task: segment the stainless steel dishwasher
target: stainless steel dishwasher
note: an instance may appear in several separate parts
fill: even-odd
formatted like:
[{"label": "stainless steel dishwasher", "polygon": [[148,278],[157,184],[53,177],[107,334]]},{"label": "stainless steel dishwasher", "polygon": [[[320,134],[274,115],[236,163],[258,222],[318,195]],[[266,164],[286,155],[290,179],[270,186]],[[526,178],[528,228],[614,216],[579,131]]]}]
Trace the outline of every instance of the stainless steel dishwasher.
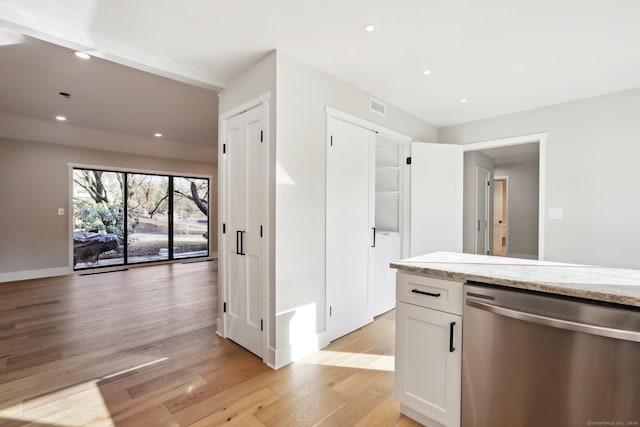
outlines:
[{"label": "stainless steel dishwasher", "polygon": [[463,427],[507,427],[640,426],[640,310],[632,307],[592,303],[581,300],[525,291],[508,290],[481,284],[464,285],[465,303],[464,307],[462,405],[461,421]]}]

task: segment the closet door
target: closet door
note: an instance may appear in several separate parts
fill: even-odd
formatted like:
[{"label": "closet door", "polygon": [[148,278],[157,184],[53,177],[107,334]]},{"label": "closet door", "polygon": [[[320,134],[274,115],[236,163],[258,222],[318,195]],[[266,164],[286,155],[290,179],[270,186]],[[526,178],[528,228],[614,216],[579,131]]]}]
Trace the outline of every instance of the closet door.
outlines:
[{"label": "closet door", "polygon": [[264,151],[261,135],[261,127],[262,107],[257,107],[225,121],[225,127],[224,182],[224,191],[223,202],[225,207],[223,221],[225,225],[224,242],[224,258],[223,262],[226,310],[225,317],[226,336],[259,356],[263,355],[262,324],[262,304],[263,278],[261,274],[263,257],[261,237],[264,199],[261,189],[264,171]]},{"label": "closet door", "polygon": [[245,310],[243,324],[245,330],[243,346],[255,354],[262,356],[263,350],[263,334],[262,330],[263,312],[263,299],[264,275],[262,271],[263,256],[262,252],[263,218],[264,197],[263,184],[265,179],[264,160],[264,145],[261,138],[262,126],[261,119],[262,115],[261,106],[248,111],[246,119],[246,180],[244,224],[242,239],[245,268],[244,302]]},{"label": "closet door", "polygon": [[326,210],[326,277],[328,316],[327,327],[329,338],[333,340],[363,326],[373,320],[371,286],[373,266],[372,259],[372,249],[374,242],[375,213],[374,192],[374,174],[375,132],[336,119],[330,118],[328,124]]}]

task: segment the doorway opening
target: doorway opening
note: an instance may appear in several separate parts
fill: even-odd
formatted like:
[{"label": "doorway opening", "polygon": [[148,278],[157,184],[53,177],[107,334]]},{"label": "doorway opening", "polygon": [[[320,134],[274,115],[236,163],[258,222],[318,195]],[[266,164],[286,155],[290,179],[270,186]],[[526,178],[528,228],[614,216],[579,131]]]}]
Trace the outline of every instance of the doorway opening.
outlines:
[{"label": "doorway opening", "polygon": [[489,212],[488,236],[489,247],[488,254],[500,256],[544,260],[544,216],[545,148],[547,133],[541,133],[465,145],[465,200],[464,253],[485,253],[477,246],[482,244],[482,217],[479,204],[482,197],[478,176],[479,166],[488,169],[491,181],[488,193],[491,199],[488,204]]}]

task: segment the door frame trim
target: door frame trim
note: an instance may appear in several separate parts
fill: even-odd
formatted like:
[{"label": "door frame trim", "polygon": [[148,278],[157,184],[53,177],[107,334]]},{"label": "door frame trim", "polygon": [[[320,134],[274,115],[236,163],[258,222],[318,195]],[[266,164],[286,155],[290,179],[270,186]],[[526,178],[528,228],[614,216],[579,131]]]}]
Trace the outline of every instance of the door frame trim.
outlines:
[{"label": "door frame trim", "polygon": [[548,136],[548,132],[539,133],[489,140],[467,144],[463,144],[463,152],[481,150],[534,143],[539,143],[539,215],[538,230],[538,260],[544,260],[545,246],[545,229],[546,223],[545,218],[546,206],[545,208],[546,192],[546,143]]},{"label": "door frame trim", "polygon": [[333,117],[373,131],[387,138],[400,143],[409,143],[414,141],[414,138],[379,125],[362,118],[349,114],[326,105],[325,110],[327,118]]},{"label": "door frame trim", "polygon": [[[479,196],[477,191],[478,187],[478,171],[481,170],[486,173],[490,185],[485,186],[485,191],[484,195],[485,201],[485,211],[487,220],[487,224],[485,226],[485,246],[482,255],[487,255],[488,252],[493,255],[492,240],[493,229],[492,217],[493,210],[489,203],[493,200],[489,192],[493,190],[493,185],[491,185],[491,179],[492,171],[480,165],[476,164],[475,171],[475,220],[479,221],[478,202]],[[478,230],[474,234],[474,246],[477,255],[478,243]],[[489,225],[489,220],[491,220],[491,225]],[[491,187],[488,190],[486,187]]]}]

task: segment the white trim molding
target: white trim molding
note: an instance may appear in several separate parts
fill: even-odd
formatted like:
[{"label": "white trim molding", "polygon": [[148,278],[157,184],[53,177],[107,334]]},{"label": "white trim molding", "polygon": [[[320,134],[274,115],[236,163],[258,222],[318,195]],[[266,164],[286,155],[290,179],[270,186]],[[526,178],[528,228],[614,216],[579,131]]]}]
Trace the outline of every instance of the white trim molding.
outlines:
[{"label": "white trim molding", "polygon": [[313,348],[309,348],[304,354],[298,354],[296,358],[293,357],[294,347],[292,344],[277,348],[268,347],[267,355],[269,356],[265,360],[265,364],[271,368],[277,370],[293,362],[298,359],[328,346],[330,342],[328,332],[324,331],[319,333],[315,334],[315,342],[317,342],[317,346]]},{"label": "white trim molding", "polygon": [[486,150],[484,149],[496,148],[533,143],[545,143],[549,133],[541,133],[510,137],[500,139],[484,141],[466,144],[463,145],[463,152],[471,151]]},{"label": "white trim molding", "polygon": [[415,140],[411,137],[403,134],[373,123],[367,120],[344,112],[328,106],[326,106],[325,111],[327,116],[351,123],[358,126],[371,130],[379,134],[396,142],[400,142],[409,143]]},{"label": "white trim molding", "polygon": [[206,178],[213,182],[213,175],[205,174],[196,174],[177,171],[152,170],[133,168],[128,168],[109,166],[89,164],[73,163],[70,162],[66,164],[72,169],[74,168],[83,169],[90,169],[110,172],[131,173],[140,174],[163,175],[170,175],[176,177],[199,178]]},{"label": "white trim molding", "polygon": [[32,270],[0,273],[0,283],[45,278],[73,274],[73,270],[69,267],[58,267],[56,268],[52,268]]},{"label": "white trim molding", "polygon": [[271,94],[272,93],[268,92],[244,103],[239,106],[219,115],[219,121],[223,121],[227,120],[252,108],[264,103],[268,102],[271,98]]}]

